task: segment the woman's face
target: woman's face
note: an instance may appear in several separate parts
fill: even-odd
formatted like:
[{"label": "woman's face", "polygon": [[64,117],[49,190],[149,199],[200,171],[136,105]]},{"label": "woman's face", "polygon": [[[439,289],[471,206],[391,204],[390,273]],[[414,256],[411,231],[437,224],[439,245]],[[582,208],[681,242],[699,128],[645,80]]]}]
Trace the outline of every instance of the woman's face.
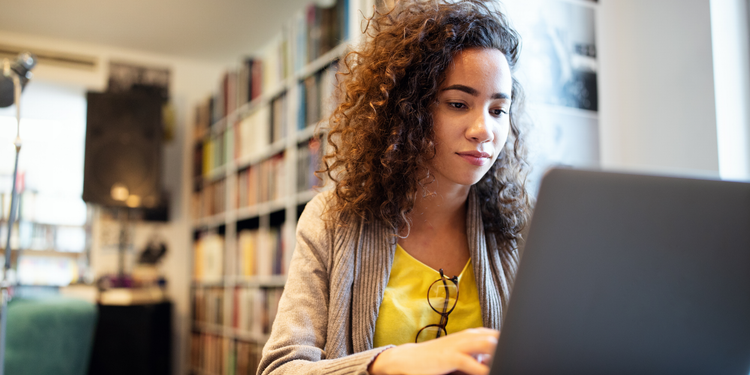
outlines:
[{"label": "woman's face", "polygon": [[510,125],[508,113],[511,105],[512,79],[507,59],[498,49],[471,48],[457,53],[452,64],[447,70],[445,79],[439,90],[436,103],[431,107],[436,146],[436,156],[429,161],[430,173],[435,176],[438,186],[450,188],[445,184],[470,186],[476,183],[485,175],[497,158],[503,148],[508,136]]}]

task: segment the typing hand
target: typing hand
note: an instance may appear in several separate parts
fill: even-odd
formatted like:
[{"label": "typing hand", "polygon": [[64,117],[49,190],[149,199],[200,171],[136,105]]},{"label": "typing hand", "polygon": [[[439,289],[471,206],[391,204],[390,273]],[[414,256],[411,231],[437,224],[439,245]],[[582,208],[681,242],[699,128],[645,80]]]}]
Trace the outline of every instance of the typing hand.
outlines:
[{"label": "typing hand", "polygon": [[376,375],[396,375],[427,374],[434,375],[455,373],[459,374],[484,375],[489,374],[489,369],[484,359],[493,354],[499,335],[498,331],[485,328],[477,328],[466,330],[433,340],[417,344],[405,344],[383,351],[370,366],[370,373]]}]

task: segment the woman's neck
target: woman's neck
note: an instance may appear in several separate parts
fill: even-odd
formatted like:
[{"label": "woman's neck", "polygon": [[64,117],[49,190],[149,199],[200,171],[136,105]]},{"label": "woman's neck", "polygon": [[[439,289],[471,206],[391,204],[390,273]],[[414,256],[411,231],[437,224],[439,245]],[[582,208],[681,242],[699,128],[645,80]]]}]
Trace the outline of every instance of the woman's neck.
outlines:
[{"label": "woman's neck", "polygon": [[398,243],[412,256],[435,270],[442,269],[449,275],[459,275],[469,258],[469,251],[466,230],[466,213],[469,188],[457,189],[448,191],[436,189],[434,194],[424,197],[418,192],[413,211],[409,214],[410,226],[402,230]]},{"label": "woman's neck", "polygon": [[427,187],[435,193],[425,196],[420,192],[417,193],[414,207],[410,215],[412,230],[428,229],[425,227],[432,227],[437,230],[441,230],[449,226],[459,225],[463,227],[465,219],[466,202],[468,198],[469,191],[469,187],[459,186],[452,189],[440,189],[437,185],[433,191],[432,186]]},{"label": "woman's neck", "polygon": [[[446,234],[454,234],[458,231],[463,232],[465,228],[466,207],[470,186],[451,184],[439,184],[437,180],[427,186],[428,194],[418,191],[416,195],[414,207],[408,216],[410,223],[408,228],[403,228],[399,236],[410,237],[412,241],[419,238],[421,242],[439,238]],[[407,240],[402,242],[412,242]]]}]

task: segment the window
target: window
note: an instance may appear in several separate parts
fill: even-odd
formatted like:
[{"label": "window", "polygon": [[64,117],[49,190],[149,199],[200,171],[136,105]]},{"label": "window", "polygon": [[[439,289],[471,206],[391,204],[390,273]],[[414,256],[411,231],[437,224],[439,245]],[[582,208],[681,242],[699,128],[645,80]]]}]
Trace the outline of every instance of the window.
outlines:
[{"label": "window", "polygon": [[[87,225],[87,206],[82,200],[86,111],[85,88],[31,80],[21,96],[21,122],[20,135],[22,142],[19,160],[19,173],[18,182],[20,201],[18,223],[13,232],[11,248],[23,250],[18,265],[18,278],[22,284],[66,285],[77,280],[81,267],[86,267]],[[0,108],[0,179],[1,237],[0,248],[4,248],[7,234],[7,223],[10,207],[12,178],[15,156],[13,144],[16,134],[15,106]]]}]

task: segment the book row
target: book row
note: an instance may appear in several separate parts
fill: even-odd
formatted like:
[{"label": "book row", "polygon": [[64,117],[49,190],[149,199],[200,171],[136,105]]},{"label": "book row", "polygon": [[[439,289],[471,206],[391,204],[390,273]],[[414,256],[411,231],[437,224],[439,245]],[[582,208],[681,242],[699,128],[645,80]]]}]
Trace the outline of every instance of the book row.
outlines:
[{"label": "book row", "polygon": [[224,311],[225,289],[222,287],[213,287],[209,288],[195,288],[193,294],[193,309],[192,313],[193,321],[197,323],[206,324],[223,325],[225,320],[224,317]]},{"label": "book row", "polygon": [[261,358],[263,345],[210,334],[193,332],[191,338],[190,365],[194,374],[229,375],[255,375]]},{"label": "book row", "polygon": [[[237,209],[254,206],[260,203],[277,201],[292,193],[288,190],[296,188],[295,192],[304,192],[323,185],[314,172],[320,169],[324,138],[316,137],[298,145],[297,150],[296,183],[287,181],[286,157],[283,151],[261,162],[239,170],[236,176],[236,188],[234,193],[232,206]],[[196,186],[192,194],[192,218],[198,219],[219,214],[226,210],[226,179],[223,178],[215,181],[203,182],[196,182]]]},{"label": "book row", "polygon": [[303,129],[310,126],[314,126],[320,121],[326,118],[330,115],[336,104],[336,99],[334,93],[338,83],[336,74],[338,71],[338,62],[334,62],[323,69],[307,77],[299,83],[300,100],[297,115],[297,129]]},{"label": "book row", "polygon": [[272,226],[268,230],[254,229],[244,229],[238,232],[237,250],[235,266],[232,272],[237,276],[245,277],[279,275],[285,275],[288,271],[288,266],[291,260],[292,249],[288,245],[284,239],[283,234],[286,230],[287,223],[286,222],[279,226]]},{"label": "book row", "polygon": [[241,332],[246,332],[255,337],[263,337],[270,334],[272,326],[278,311],[278,306],[283,292],[283,288],[242,288],[238,287],[233,289],[233,296],[232,327]]},{"label": "book row", "polygon": [[194,176],[208,175],[217,168],[225,165],[228,160],[228,146],[233,140],[231,132],[224,132],[219,134],[208,137],[196,144],[196,154],[202,157],[196,157],[194,162],[199,164],[194,164]]},{"label": "book row", "polygon": [[[272,99],[270,106],[261,106],[250,113],[235,124],[232,129],[227,142],[233,142],[234,148],[234,157],[238,160],[246,159],[271,144],[278,142],[286,137],[289,120],[288,115],[288,97],[285,92]],[[334,63],[300,81],[299,86],[299,102],[295,127],[299,130],[314,126],[320,121],[328,117],[337,103],[333,95],[337,84],[336,79],[337,65]]]},{"label": "book row", "polygon": [[295,69],[299,70],[305,65],[313,61],[349,38],[348,26],[350,22],[349,17],[351,0],[337,0],[329,6],[323,6],[312,4],[307,7],[304,13],[297,14],[295,24],[304,26],[296,29],[295,38],[296,43],[295,58]]},{"label": "book row", "polygon": [[[222,76],[214,94],[197,105],[195,114],[196,132],[195,136],[198,140],[203,137],[211,126],[235,111],[241,106],[257,98],[264,92],[272,92],[292,74],[292,70],[298,71],[308,64],[348,39],[349,9],[350,0],[337,0],[327,6],[312,4],[296,16],[293,31],[284,30],[280,36],[273,41],[256,56],[243,59],[239,67],[225,72]],[[292,54],[291,34],[293,34],[295,50]]]},{"label": "book row", "polygon": [[274,201],[280,199],[286,195],[287,180],[286,176],[285,157],[283,152],[282,152],[260,163],[241,170],[237,174],[237,183],[236,196],[234,201],[237,208],[252,206],[264,202]]},{"label": "book row", "polygon": [[[264,105],[259,107],[240,120],[227,130],[232,138],[234,147],[234,156],[236,160],[246,159],[276,141],[273,135],[275,132],[280,135],[285,133],[282,129],[286,127],[283,115],[277,114],[277,120],[274,124],[272,109],[273,106]],[[286,96],[282,95],[273,101],[277,107],[285,104]]]},{"label": "book row", "polygon": [[192,218],[197,219],[207,217],[219,214],[224,212],[226,208],[226,179],[221,179],[203,184],[199,184],[193,192],[191,198],[191,204]]},{"label": "book row", "polygon": [[[261,162],[238,171],[236,177],[236,189],[234,193],[232,204],[234,208],[250,207],[261,203],[279,200],[286,196],[289,184],[287,180],[285,153],[281,152]],[[203,182],[196,182],[192,197],[192,218],[198,219],[219,214],[226,210],[226,179],[223,178],[215,181]],[[300,178],[305,179],[311,179],[306,173],[314,168],[308,167]],[[303,158],[307,153],[306,148],[302,147]]]},{"label": "book row", "polygon": [[287,61],[288,45],[284,39],[279,44],[265,52],[261,58],[245,58],[238,69],[226,71],[222,76],[217,89],[214,94],[197,104],[195,111],[195,122],[196,126],[194,135],[198,140],[205,135],[210,127],[237,110],[241,106],[259,97],[263,91],[273,83],[282,81],[290,75]]},{"label": "book row", "polygon": [[[230,288],[214,287],[207,288],[195,288],[193,295],[193,323],[222,328],[231,327],[237,336],[252,337],[256,339],[262,338],[269,334],[277,313],[279,302],[284,289],[280,287],[234,287]],[[226,310],[226,298],[230,298],[230,309]]]},{"label": "book row", "polygon": [[[194,177],[208,176],[216,169],[225,166],[231,156],[237,161],[247,160],[263,150],[270,145],[282,141],[287,135],[288,113],[288,99],[285,92],[272,99],[269,105],[260,106],[246,116],[227,128],[223,131],[206,137],[196,143],[193,170]],[[332,64],[300,82],[300,101],[296,119],[298,131],[314,125],[329,116],[335,105],[333,94],[336,86],[336,65]],[[233,155],[230,156],[230,145],[233,146]]]},{"label": "book row", "polygon": [[283,235],[287,230],[287,221],[277,226],[272,226],[268,228],[245,229],[239,230],[236,249],[231,265],[225,267],[225,259],[226,245],[224,235],[212,231],[200,232],[193,244],[194,264],[193,279],[197,281],[210,282],[219,281],[225,276],[251,277],[258,276],[285,275],[288,271],[288,267],[293,249],[286,242]]}]

